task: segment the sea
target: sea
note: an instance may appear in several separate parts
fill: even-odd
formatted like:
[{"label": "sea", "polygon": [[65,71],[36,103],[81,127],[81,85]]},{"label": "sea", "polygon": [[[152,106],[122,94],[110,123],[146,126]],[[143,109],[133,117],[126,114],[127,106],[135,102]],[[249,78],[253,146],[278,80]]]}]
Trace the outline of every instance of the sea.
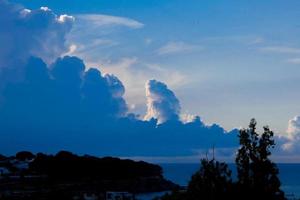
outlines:
[{"label": "sea", "polygon": [[[281,181],[281,189],[285,192],[287,199],[300,199],[300,164],[277,164],[279,171],[279,177]],[[199,164],[179,163],[181,164],[175,163],[177,164],[159,164],[163,169],[163,174],[165,178],[169,180],[182,186],[187,186],[188,183],[192,175],[199,169],[200,165]],[[138,197],[138,199],[145,200],[150,200],[157,196],[162,196],[165,192],[155,193],[143,194]],[[229,168],[233,171],[233,177],[236,176],[236,168],[234,164],[229,164]]]}]

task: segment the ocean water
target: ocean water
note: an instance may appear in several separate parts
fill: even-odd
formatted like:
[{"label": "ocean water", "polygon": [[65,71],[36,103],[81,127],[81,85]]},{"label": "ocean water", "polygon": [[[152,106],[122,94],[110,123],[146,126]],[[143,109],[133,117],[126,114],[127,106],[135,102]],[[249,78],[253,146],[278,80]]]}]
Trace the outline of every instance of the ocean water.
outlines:
[{"label": "ocean water", "polygon": [[[279,171],[279,175],[281,182],[281,187],[288,197],[291,198],[295,197],[296,199],[300,198],[300,164],[278,164]],[[160,164],[160,165],[163,169],[164,177],[182,186],[186,186],[187,185],[189,181],[191,176],[198,170],[200,165],[198,164]],[[236,172],[234,163],[229,165],[233,172],[233,176],[236,176]]]}]

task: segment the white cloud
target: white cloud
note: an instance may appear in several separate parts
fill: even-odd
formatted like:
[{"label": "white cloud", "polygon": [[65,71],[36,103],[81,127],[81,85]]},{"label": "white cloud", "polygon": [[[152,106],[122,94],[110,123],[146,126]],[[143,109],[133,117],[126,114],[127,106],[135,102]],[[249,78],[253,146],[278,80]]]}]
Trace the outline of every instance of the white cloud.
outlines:
[{"label": "white cloud", "polygon": [[[123,53],[123,49],[131,48],[124,45],[127,41],[122,38],[123,34],[129,29],[138,29],[144,26],[142,23],[132,19],[113,16],[88,14],[84,15],[76,15],[74,27],[68,38],[69,46],[71,47],[75,45],[76,48],[69,49],[69,54],[81,57],[86,61],[88,67],[96,67],[105,73],[115,74],[124,84],[126,89],[125,97],[132,112],[137,112],[143,116],[146,108],[145,105],[144,86],[146,81],[155,78],[167,83],[171,87],[176,89],[186,83],[186,78],[184,74],[173,68],[162,66],[158,64],[153,64],[136,57],[136,53],[127,54],[127,52]],[[153,39],[149,37],[145,37],[144,40],[139,41],[147,45],[153,44]],[[189,50],[199,48],[188,44]]]},{"label": "white cloud", "polygon": [[144,25],[144,24],[135,20],[128,18],[115,16],[98,14],[82,14],[80,15],[76,15],[76,19],[85,21],[93,25],[98,27],[105,26],[123,26],[136,29],[138,28],[142,28]]},{"label": "white cloud", "polygon": [[147,112],[144,118],[145,120],[149,120],[153,118],[158,120],[159,125],[160,124],[170,120],[179,120],[179,116],[181,107],[179,101],[173,92],[163,83],[155,80],[151,80],[146,83],[146,88],[147,108]]},{"label": "white cloud", "polygon": [[66,36],[70,31],[72,27],[74,19],[72,16],[64,15],[59,16],[46,7],[41,7],[40,9],[32,10],[26,9],[19,5],[18,5],[4,1],[0,1],[0,45],[0,66],[16,65],[16,62],[22,62],[26,61],[28,57],[33,56],[41,57],[45,61],[49,63],[68,50],[68,48],[65,44]]},{"label": "white cloud", "polygon": [[160,55],[165,55],[181,53],[185,53],[197,50],[202,50],[203,48],[203,47],[196,45],[189,44],[182,42],[169,42],[157,50],[157,53]]},{"label": "white cloud", "polygon": [[288,59],[287,62],[293,64],[300,64],[300,58],[291,58],[293,59]]},{"label": "white cloud", "polygon": [[[23,79],[10,85],[3,94],[4,103],[0,107],[0,131],[12,136],[8,146],[6,135],[0,134],[1,149],[8,151],[14,151],[22,145],[34,147],[33,151],[37,149],[59,149],[63,146],[77,151],[84,149],[90,152],[102,152],[103,154],[126,155],[184,155],[194,149],[205,148],[222,137],[220,147],[226,146],[230,147],[235,146],[230,134],[225,134],[225,130],[218,126],[204,127],[198,117],[191,124],[187,125],[180,123],[169,123],[163,126],[137,120],[132,115],[126,120],[117,121],[118,117],[127,115],[127,104],[123,97],[125,89],[122,83],[115,75],[103,75],[99,70],[92,68],[86,70],[84,62],[77,57],[66,56],[58,59],[49,66],[39,58],[30,58],[23,67],[25,75]],[[0,25],[8,25],[8,29],[4,30],[0,29],[0,42],[3,46],[0,50],[0,59],[2,48],[13,47],[7,50],[13,55],[9,59],[14,60],[32,55],[41,57],[47,61],[64,53],[73,54],[82,47],[75,42],[65,46],[65,38],[73,23],[73,17],[65,15],[57,16],[48,7],[43,7],[37,10],[32,10],[16,8],[11,9],[0,0]],[[124,73],[127,79],[131,79],[132,83],[143,83],[150,75],[181,86],[184,84],[183,75],[177,71],[165,68],[155,64],[148,64],[135,57],[125,57],[119,61],[110,63],[107,67],[107,72],[114,71]],[[146,89],[148,104],[148,116],[157,118],[159,123],[172,120],[179,120],[180,106],[179,101],[173,92],[164,83],[153,80],[148,82]],[[113,18],[96,23],[97,28],[108,25],[118,25],[137,28],[137,24]],[[8,70],[4,70],[3,77],[15,75],[18,70],[16,67]],[[96,38],[91,45],[97,46],[106,43],[102,38]],[[102,145],[94,141],[100,141],[104,144],[119,143],[121,142],[125,144],[120,146]],[[119,136],[130,127],[127,139]],[[82,132],[87,133],[87,137],[82,138]],[[28,129],[29,135],[21,134]],[[0,86],[3,86],[3,79],[0,78]],[[79,146],[69,145],[67,144],[80,144]],[[171,141],[166,143],[166,138]],[[6,42],[6,38],[12,39]],[[98,134],[110,132],[104,135]],[[88,32],[92,30],[83,30]]]},{"label": "white cloud", "polygon": [[194,121],[198,116],[196,115],[184,113],[185,114],[181,114],[180,117],[180,118],[183,123],[189,123]]},{"label": "white cloud", "polygon": [[[75,22],[73,28],[71,32],[68,36],[67,41],[69,45],[76,45],[76,51],[72,52],[72,54],[77,56],[82,57],[89,62],[93,62],[95,63],[101,59],[109,59],[109,53],[105,49],[115,46],[120,45],[119,37],[117,36],[122,35],[119,31],[123,31],[127,29],[138,29],[143,28],[144,24],[140,22],[133,19],[122,17],[106,15],[98,14],[81,14],[75,16]],[[119,33],[116,37],[115,33]],[[103,53],[104,48],[105,52]]]},{"label": "white cloud", "polygon": [[300,116],[295,116],[294,118],[289,120],[288,125],[288,127],[285,135],[282,135],[283,138],[286,139],[286,140],[282,147],[283,147],[284,150],[289,150],[287,151],[295,150],[295,148],[298,144],[300,141]]},{"label": "white cloud", "polygon": [[[139,58],[139,59],[133,54],[124,53],[122,49],[132,48],[124,46],[123,38],[121,38],[123,32],[129,29],[137,29],[142,28],[144,24],[133,19],[122,17],[104,15],[84,14],[84,15],[75,15],[75,22],[73,30],[68,38],[69,46],[72,47],[76,46],[76,48],[70,48],[68,53],[84,58],[87,64],[87,67],[96,67],[105,73],[114,74],[124,83],[126,89],[125,97],[132,112],[136,112],[143,115],[146,109],[145,103],[146,99],[144,95],[144,86],[146,81],[155,78],[167,83],[171,87],[175,89],[185,84],[185,75],[175,69],[171,69],[168,67],[163,67],[158,64],[149,63]],[[179,42],[178,45],[188,51],[196,49],[199,47],[193,45],[183,44]],[[146,45],[152,44],[153,39],[149,37],[145,37],[142,41]]]},{"label": "white cloud", "polygon": [[145,109],[146,109],[145,104],[146,99],[144,94],[145,84],[146,81],[155,78],[160,80],[166,83],[175,90],[187,84],[187,79],[186,75],[176,70],[165,67],[158,64],[152,64],[146,63],[136,57],[124,57],[117,60],[109,60],[104,59],[93,62],[87,62],[87,66],[97,66],[102,72],[106,73],[115,74],[123,83],[126,89],[125,97],[131,111],[139,114],[144,115]]},{"label": "white cloud", "polygon": [[269,47],[264,47],[260,48],[261,51],[266,52],[276,53],[291,54],[300,54],[300,48],[289,47],[285,46],[267,46]]},{"label": "white cloud", "polygon": [[41,10],[46,11],[50,11],[52,10],[47,7],[40,7]]},{"label": "white cloud", "polygon": [[69,51],[65,54],[68,55],[75,55],[81,57],[83,57],[89,60],[92,60],[99,59],[99,51],[96,51],[99,49],[109,47],[117,46],[118,44],[118,42],[108,39],[97,38],[93,38],[86,43],[78,41],[74,42],[71,42],[70,40],[71,45],[70,43]]},{"label": "white cloud", "polygon": [[75,53],[75,52],[78,48],[76,44],[71,44],[69,47],[68,51],[64,54],[63,55],[63,56],[67,55],[71,55]]}]

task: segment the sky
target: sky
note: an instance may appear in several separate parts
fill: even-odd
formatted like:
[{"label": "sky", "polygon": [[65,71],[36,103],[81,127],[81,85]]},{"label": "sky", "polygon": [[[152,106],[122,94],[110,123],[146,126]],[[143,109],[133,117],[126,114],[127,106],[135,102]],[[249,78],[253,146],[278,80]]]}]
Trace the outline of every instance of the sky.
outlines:
[{"label": "sky", "polygon": [[[75,74],[80,76],[71,81],[79,85],[86,84],[85,76],[94,80],[90,74],[98,74],[104,84],[99,90],[104,91],[107,102],[97,105],[96,99],[102,99],[103,95],[98,96],[91,92],[95,89],[77,87],[72,95],[81,102],[78,96],[90,94],[84,119],[95,120],[98,116],[92,110],[93,106],[108,107],[99,111],[98,115],[102,117],[103,113],[111,113],[128,118],[128,113],[134,113],[134,118],[141,124],[153,118],[157,120],[156,124],[163,124],[169,121],[180,121],[183,130],[187,121],[193,123],[198,120],[208,133],[217,123],[222,132],[233,132],[235,128],[246,127],[252,117],[256,118],[260,126],[269,125],[276,133],[284,150],[292,156],[297,152],[297,144],[300,139],[300,109],[298,87],[300,80],[300,46],[299,1],[295,0],[284,1],[280,0],[253,1],[247,0],[238,1],[218,0],[213,1],[195,0],[186,1],[178,0],[165,1],[157,0],[114,0],[110,1],[98,0],[51,1],[47,0],[13,0],[6,10],[11,11],[0,15],[0,41],[7,45],[0,51],[4,56],[0,57],[0,64],[11,70],[2,76],[10,82],[17,82],[21,80],[34,80],[40,77],[35,71],[31,77],[25,76],[28,64],[25,64],[29,56],[39,57],[44,61],[30,60],[31,65],[45,66],[44,73],[57,80],[59,76],[52,70],[61,66],[80,66]],[[2,101],[9,99],[15,100],[22,90],[8,88],[9,93],[4,89]],[[67,86],[61,82],[44,86],[56,91]],[[60,93],[47,93],[45,102],[52,104],[48,99],[61,99]],[[16,106],[3,104],[7,115],[18,112],[8,109]],[[18,24],[5,18],[21,15],[21,19],[17,19]],[[220,149],[234,147],[229,140],[228,145],[221,145]],[[67,71],[72,68],[67,68],[58,72],[67,75]],[[40,92],[34,84],[27,87]],[[56,108],[61,111],[65,104],[60,104]],[[193,136],[196,127],[188,129]],[[26,70],[15,68],[23,64]],[[185,153],[176,156],[194,156]],[[196,145],[193,150],[198,152],[200,148]],[[8,34],[13,35],[11,40],[7,40]],[[22,11],[25,8],[37,12]],[[17,117],[12,114],[11,121]],[[66,55],[75,57],[61,58]],[[20,108],[29,106],[24,103]],[[7,88],[7,84],[3,84],[2,88]],[[132,156],[131,152],[123,156]],[[133,156],[145,156],[141,153]],[[25,32],[19,37],[18,32]],[[2,119],[8,117],[3,114]],[[111,130],[111,126],[104,129]],[[43,115],[37,112],[36,116]],[[5,129],[11,131],[9,127]]]},{"label": "sky", "polygon": [[[105,72],[116,74],[122,81],[126,88],[131,88],[126,93],[126,98],[135,112],[144,113],[145,109],[143,90],[145,81],[151,78],[155,78],[167,83],[178,95],[184,112],[201,116],[208,123],[217,122],[229,130],[235,127],[246,126],[250,118],[254,117],[263,124],[267,124],[280,133],[285,132],[287,128],[287,120],[300,113],[300,106],[298,102],[300,95],[296,90],[300,81],[300,42],[299,38],[300,28],[299,20],[300,15],[299,8],[300,2],[296,0],[284,1],[280,0],[254,1],[230,1],[218,0],[214,1],[192,0],[187,2],[179,0],[165,1],[153,0],[131,1],[117,0],[109,1],[93,0],[89,1],[77,0],[70,2],[66,0],[58,1],[25,0],[19,2],[30,8],[38,8],[42,6],[47,6],[59,14],[67,13],[78,19],[78,24],[74,23],[75,29],[70,35],[69,43],[78,46],[73,54],[81,56],[89,66],[97,66]],[[99,24],[89,21],[94,14],[94,20],[111,16],[122,17],[112,25]],[[129,71],[134,71],[134,75],[129,75]],[[87,45],[92,47],[86,52]],[[129,20],[126,24],[122,19]]]}]

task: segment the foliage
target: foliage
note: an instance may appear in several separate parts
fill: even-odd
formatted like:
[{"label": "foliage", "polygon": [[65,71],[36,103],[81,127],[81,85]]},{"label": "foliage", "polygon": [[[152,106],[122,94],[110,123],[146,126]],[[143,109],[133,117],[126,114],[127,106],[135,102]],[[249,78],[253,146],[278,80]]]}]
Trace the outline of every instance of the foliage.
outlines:
[{"label": "foliage", "polygon": [[185,193],[174,193],[167,195],[162,198],[164,200],[196,200],[200,199],[207,200],[232,199],[243,199],[247,200],[254,199],[281,200],[285,199],[284,194],[280,189],[280,181],[278,177],[279,171],[275,163],[270,160],[271,150],[275,146],[275,142],[273,138],[274,134],[266,125],[264,128],[263,132],[260,136],[256,130],[256,119],[251,119],[248,129],[241,129],[238,136],[240,145],[236,156],[237,178],[237,182],[232,182],[231,172],[226,163],[221,163],[213,159],[211,160],[203,159],[199,170],[193,175]]},{"label": "foliage", "polygon": [[21,161],[30,160],[34,159],[35,157],[36,156],[32,153],[28,151],[20,151],[22,152],[18,152],[16,155],[16,159]]},{"label": "foliage", "polygon": [[236,161],[238,176],[238,181],[237,185],[239,189],[240,193],[246,192],[250,194],[249,198],[262,197],[269,199],[283,199],[284,195],[280,188],[280,181],[278,177],[279,171],[275,163],[272,162],[269,157],[271,154],[271,149],[275,147],[275,143],[273,138],[274,134],[267,126],[263,127],[264,131],[260,136],[256,131],[256,123],[255,119],[252,119],[249,124],[249,128],[240,130],[239,136],[240,142],[240,147],[237,154]]},{"label": "foliage", "polygon": [[193,175],[190,182],[188,186],[187,195],[187,199],[192,200],[196,200],[200,195],[204,199],[210,199],[208,200],[223,198],[228,197],[231,190],[232,185],[231,174],[232,173],[229,169],[227,164],[216,161],[214,159],[210,160],[204,159],[201,162],[201,166],[200,170]]},{"label": "foliage", "polygon": [[47,174],[51,178],[57,180],[61,179],[65,180],[76,179],[82,180],[83,179],[91,179],[95,180],[104,179],[108,179],[112,180],[117,179],[135,179],[139,177],[162,177],[162,170],[160,166],[147,163],[141,161],[137,162],[130,160],[122,160],[118,158],[107,157],[103,158],[99,158],[87,155],[81,156],[76,155],[65,151],[61,151],[54,156],[38,153],[34,161],[30,165],[30,170],[35,172],[39,174]]}]

